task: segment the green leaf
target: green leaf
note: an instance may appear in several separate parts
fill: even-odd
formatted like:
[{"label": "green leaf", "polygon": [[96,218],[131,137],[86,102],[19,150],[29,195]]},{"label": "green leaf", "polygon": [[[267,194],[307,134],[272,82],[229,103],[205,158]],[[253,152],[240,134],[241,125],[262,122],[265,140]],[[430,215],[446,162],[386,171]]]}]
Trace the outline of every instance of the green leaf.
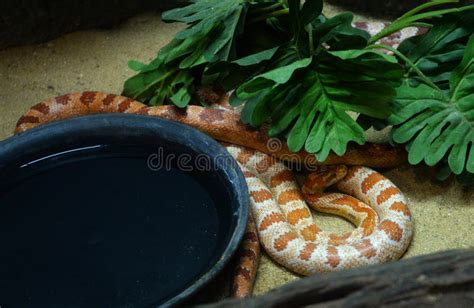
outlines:
[{"label": "green leaf", "polygon": [[[208,62],[213,62],[221,60],[227,60],[231,51],[236,30],[242,16],[243,6],[241,2],[237,0],[206,0],[202,1],[198,1],[185,7],[172,10],[163,13],[162,18],[167,21],[177,21],[190,24],[187,28],[177,33],[174,39],[182,41],[182,44],[168,52],[167,62],[194,51],[196,46],[200,46],[200,50]],[[201,40],[208,40],[207,46],[202,46]],[[197,54],[195,57],[200,58]]]},{"label": "green leaf", "polygon": [[133,70],[138,72],[146,68],[147,66],[147,65],[142,63],[138,61],[132,60],[131,59],[128,63],[128,67]]},{"label": "green leaf", "polygon": [[321,15],[323,7],[323,1],[321,0],[307,0],[309,1],[305,1],[301,10],[301,23],[304,27],[305,26],[312,22]]},{"label": "green leaf", "polygon": [[139,74],[132,77],[127,80],[124,85],[123,95],[142,101],[149,97],[154,91],[154,87],[158,85],[166,79],[167,75],[162,71],[157,70]]},{"label": "green leaf", "polygon": [[407,143],[407,148],[409,152],[409,162],[414,165],[424,160],[428,165],[434,165],[446,158],[452,171],[456,174],[461,174],[464,170],[474,174],[474,59],[474,35],[471,35],[462,60],[458,67],[451,74],[448,91],[434,89],[424,84],[411,86],[407,80],[397,91],[394,114],[389,118],[390,123],[394,125],[392,136],[393,140],[398,143]]},{"label": "green leaf", "polygon": [[437,6],[443,4],[453,3],[457,3],[460,1],[458,0],[438,0],[434,1],[431,1],[420,5],[416,7],[404,14],[395,20],[398,21],[403,20],[407,18],[417,14],[422,11],[434,6]]},{"label": "green leaf", "polygon": [[265,50],[262,51],[233,61],[231,62],[241,66],[249,66],[261,63],[263,61],[271,59],[275,54],[279,47],[278,46],[273,48]]},{"label": "green leaf", "polygon": [[[379,118],[383,118],[389,115],[389,104],[395,94],[391,84],[395,82],[386,77],[377,79],[372,76],[376,71],[378,76],[381,72],[377,72],[378,62],[385,57],[379,54],[361,53],[354,51],[348,51],[344,53],[337,53],[337,58],[332,57],[332,53],[328,53],[328,56],[323,63],[318,63],[316,70],[318,72],[316,84],[321,91],[315,102],[315,107],[319,114],[312,126],[305,144],[305,150],[311,153],[316,153],[319,160],[325,160],[331,151],[339,155],[345,154],[348,142],[354,142],[361,144],[365,142],[364,131],[346,112],[353,111]],[[393,66],[392,70],[398,70],[398,79],[402,71],[398,64],[388,62]],[[314,111],[301,114],[307,117],[306,121],[310,121]],[[365,66],[372,67],[368,71]],[[299,149],[296,146],[293,150]],[[359,69],[354,68],[358,65]]]},{"label": "green leaf", "polygon": [[379,118],[386,118],[390,113],[390,103],[395,95],[394,86],[398,86],[404,70],[391,56],[367,50],[349,50],[342,52],[322,52],[317,58],[300,60],[257,76],[237,89],[239,99],[248,98],[242,116],[242,120],[253,125],[258,125],[271,118],[269,135],[273,136],[287,132],[287,141],[290,151],[299,151],[304,147],[308,152],[316,154],[319,160],[325,160],[331,151],[339,155],[345,153],[349,141],[361,144],[365,141],[363,129],[346,112],[353,111]]},{"label": "green leaf", "polygon": [[254,97],[247,101],[242,111],[242,123],[249,124],[253,126],[258,126],[262,124],[269,115],[271,111],[269,108],[268,103],[272,98],[271,94],[269,96],[270,90],[269,89],[260,92],[258,96]]},{"label": "green leaf", "polygon": [[[398,86],[403,75],[402,67],[398,63],[394,63],[393,57],[380,53],[367,50],[346,50],[348,51],[328,52],[325,57],[321,56],[322,61],[317,64],[317,70],[328,95],[337,100],[339,105],[345,109],[368,115],[372,117],[382,119],[387,117],[390,113],[390,108],[389,104],[395,95],[394,86]],[[376,109],[373,105],[377,105]]]},{"label": "green leaf", "polygon": [[292,85],[290,84],[286,86],[286,91],[282,91],[282,96],[273,109],[271,116],[273,120],[270,128],[268,132],[270,136],[274,137],[284,132],[298,115],[299,113],[299,105],[297,101],[301,94],[302,84]]},{"label": "green leaf", "polygon": [[[142,72],[130,78],[125,82],[122,94],[124,95],[151,105],[161,105],[165,103],[173,103],[177,102],[177,105],[181,105],[189,103],[189,99],[184,96],[184,92],[179,92],[181,88],[185,88],[188,93],[191,93],[192,85],[194,78],[189,70],[179,70],[176,68],[171,68],[162,63],[158,69]],[[180,94],[175,96],[178,91]]]},{"label": "green leaf", "polygon": [[193,67],[204,63],[207,62],[203,53],[207,46],[207,44],[206,46],[207,40],[203,40],[195,49],[191,54],[182,60],[179,64],[179,68],[182,69]]},{"label": "green leaf", "polygon": [[[431,19],[438,18],[442,16],[444,17],[450,14],[457,14],[469,11],[474,10],[474,5],[469,5],[451,8],[435,10],[431,10],[427,12],[419,12],[422,10],[431,6],[440,5],[450,2],[451,3],[459,1],[455,0],[445,0],[443,1],[432,1],[431,5],[427,5],[416,8],[410,12],[399,18],[375,35],[369,40],[369,44],[373,44],[382,38],[390,35],[401,30],[401,29],[412,26],[418,26],[421,21],[425,21]],[[426,25],[426,22],[422,23]]]},{"label": "green leaf", "polygon": [[464,78],[470,79],[473,76],[469,76],[469,72],[473,69],[474,55],[474,36],[472,33],[465,49],[464,55],[460,64],[457,68],[455,68],[452,74],[450,81],[450,85],[451,89],[454,89],[453,95],[453,99],[456,99],[464,94],[463,91],[469,91],[465,89],[466,86]]},{"label": "green leaf", "polygon": [[290,19],[290,23],[292,30],[293,33],[297,36],[300,32],[302,28],[301,21],[300,9],[301,7],[301,1],[299,0],[287,0],[289,11]]},{"label": "green leaf", "polygon": [[330,50],[352,49],[365,47],[370,37],[368,33],[352,26],[353,14],[345,12],[328,19],[322,17],[312,23],[312,31],[314,43],[319,45],[324,44],[328,46]]},{"label": "green leaf", "polygon": [[[235,52],[236,31],[244,21],[245,13],[247,4],[238,0],[201,0],[184,7],[162,13],[163,20],[187,23],[187,28],[178,32],[173,40],[167,45],[161,49],[156,58],[146,65],[135,61],[130,61],[129,67],[140,73],[128,79],[124,85],[123,94],[153,105],[171,103],[183,108],[189,103],[193,92],[194,73],[205,71],[206,66],[212,63],[228,61]],[[216,80],[219,76],[208,76],[207,80]]]},{"label": "green leaf", "polygon": [[326,159],[331,150],[338,155],[343,155],[347,148],[347,144],[352,141],[362,145],[365,142],[364,131],[343,109],[336,106],[331,107],[331,105],[335,105],[336,102],[332,101],[327,97],[322,97],[320,104],[327,107],[323,115],[318,118],[307,140],[305,148],[308,152],[316,152],[318,160],[322,161]]},{"label": "green leaf", "polygon": [[185,107],[190,102],[191,98],[191,96],[188,91],[185,87],[183,87],[179,89],[177,93],[171,96],[170,99],[175,105],[181,108]]},{"label": "green leaf", "polygon": [[290,150],[294,151],[298,151],[304,146],[315,117],[318,110],[318,104],[316,103],[322,94],[321,86],[316,81],[307,91],[300,100],[299,105],[299,112],[300,116],[293,127],[289,133],[287,142]]},{"label": "green leaf", "polygon": [[364,58],[369,58],[372,60],[377,60],[382,62],[397,63],[398,63],[397,59],[393,56],[385,54],[371,50],[346,50],[342,51],[329,51],[330,54],[344,60],[357,59]]},{"label": "green leaf", "polygon": [[240,0],[222,0],[218,1],[214,0],[199,0],[184,7],[171,10],[167,11],[162,14],[162,20],[169,22],[179,22],[191,24],[198,24],[204,21],[211,19],[218,18],[222,15],[228,14],[234,8],[240,5]]},{"label": "green leaf", "polygon": [[161,101],[159,97],[160,96],[153,96],[150,100],[148,104],[151,106],[156,106],[161,105]]},{"label": "green leaf", "polygon": [[244,100],[238,98],[234,91],[230,96],[229,100],[229,104],[234,107],[241,105],[244,103]]},{"label": "green leaf", "polygon": [[255,80],[257,80],[260,78],[273,81],[278,84],[286,83],[291,77],[295,71],[301,68],[307,67],[311,62],[313,58],[306,58],[293,62],[292,64],[282,67],[280,67],[263,74],[256,77]]},{"label": "green leaf", "polygon": [[263,71],[268,70],[267,65],[275,57],[280,49],[280,45],[272,48],[264,50],[230,62],[220,62],[211,64],[206,67],[203,78],[207,80],[210,76],[214,76],[214,82],[218,82],[223,86],[225,90],[233,90],[259,73]]},{"label": "green leaf", "polygon": [[164,62],[168,64],[174,60],[178,59],[187,55],[191,54],[203,39],[207,39],[208,33],[202,33],[202,34],[187,38],[181,41],[176,41],[178,42],[174,48],[170,50],[166,53],[162,53],[163,59],[164,57]]},{"label": "green leaf", "polygon": [[233,42],[238,23],[241,16],[242,11],[242,7],[239,6],[234,8],[232,14],[229,14],[221,24],[216,32],[218,33],[204,53],[205,58],[210,62],[214,62],[219,60],[224,61],[228,60],[233,46]]},{"label": "green leaf", "polygon": [[[469,35],[474,32],[474,11],[467,11],[456,14],[453,14],[445,16],[434,22],[434,26],[424,35],[412,37],[406,40],[399,46],[398,50],[406,56],[419,70],[440,88],[447,89],[450,75],[453,70],[461,61]],[[416,77],[417,75],[409,65],[407,65],[407,75],[411,77]]]},{"label": "green leaf", "polygon": [[265,88],[273,84],[279,84],[286,83],[291,77],[296,70],[306,67],[311,63],[312,59],[310,58],[304,58],[306,59],[299,60],[285,66],[277,68],[263,74],[257,76],[253,78],[249,81],[241,85],[237,90],[237,95],[241,98],[247,98],[252,96],[261,89]]}]

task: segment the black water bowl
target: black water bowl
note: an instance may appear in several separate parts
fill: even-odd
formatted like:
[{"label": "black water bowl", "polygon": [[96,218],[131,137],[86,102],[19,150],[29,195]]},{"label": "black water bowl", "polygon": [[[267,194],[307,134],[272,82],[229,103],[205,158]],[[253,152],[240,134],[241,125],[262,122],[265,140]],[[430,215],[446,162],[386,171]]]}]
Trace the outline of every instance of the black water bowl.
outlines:
[{"label": "black water bowl", "polygon": [[9,139],[0,144],[0,305],[8,307],[147,307],[176,304],[188,298],[217,275],[229,260],[238,246],[244,231],[248,213],[248,197],[244,179],[237,165],[222,146],[202,133],[180,124],[150,117],[117,114],[88,116],[46,125]]}]

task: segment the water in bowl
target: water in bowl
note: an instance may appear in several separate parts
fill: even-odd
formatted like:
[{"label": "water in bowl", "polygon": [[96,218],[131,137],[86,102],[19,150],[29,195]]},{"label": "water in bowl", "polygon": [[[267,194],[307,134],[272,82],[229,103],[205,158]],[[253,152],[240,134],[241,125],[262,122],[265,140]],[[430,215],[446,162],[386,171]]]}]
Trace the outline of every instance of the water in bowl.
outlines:
[{"label": "water in bowl", "polygon": [[180,171],[176,167],[151,170],[147,162],[151,149],[107,146],[101,145],[50,155],[25,163],[0,177],[0,305],[19,307],[52,306],[86,306],[117,307],[146,306],[160,303],[187,287],[208,269],[226,234],[224,228],[233,213],[222,213],[218,203],[225,201],[220,193],[211,188],[218,180],[201,173]]}]

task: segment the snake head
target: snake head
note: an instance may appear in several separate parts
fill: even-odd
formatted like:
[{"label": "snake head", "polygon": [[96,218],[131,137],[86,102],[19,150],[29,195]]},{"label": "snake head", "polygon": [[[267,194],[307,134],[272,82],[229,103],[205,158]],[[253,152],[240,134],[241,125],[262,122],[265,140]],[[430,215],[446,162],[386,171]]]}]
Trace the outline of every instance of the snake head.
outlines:
[{"label": "snake head", "polygon": [[302,188],[303,192],[309,194],[321,192],[328,187],[334,185],[346,176],[348,168],[344,165],[332,165],[330,166],[323,166],[316,171],[311,173],[307,176],[305,180]]}]

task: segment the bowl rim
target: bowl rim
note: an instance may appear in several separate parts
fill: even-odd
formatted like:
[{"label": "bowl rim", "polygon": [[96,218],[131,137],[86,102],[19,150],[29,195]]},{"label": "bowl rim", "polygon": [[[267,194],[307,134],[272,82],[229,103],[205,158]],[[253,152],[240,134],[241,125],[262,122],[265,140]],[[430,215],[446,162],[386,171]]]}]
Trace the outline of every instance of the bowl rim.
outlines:
[{"label": "bowl rim", "polygon": [[[0,170],[9,164],[20,156],[30,155],[46,149],[51,149],[51,140],[62,140],[66,142],[72,142],[83,136],[87,138],[97,138],[112,137],[119,141],[129,138],[146,136],[188,148],[196,153],[202,153],[213,157],[219,155],[236,162],[222,145],[207,135],[187,125],[177,122],[151,116],[113,113],[111,114],[99,114],[82,116],[45,124],[13,136],[0,142]],[[233,164],[217,164],[217,168],[225,175],[226,180],[230,185],[237,208],[234,212],[236,219],[235,227],[225,248],[215,264],[188,287],[178,294],[159,304],[161,306],[169,306],[181,303],[199,291],[222,271],[236,252],[244,235],[248,219],[250,202],[245,178],[237,163]]]}]

